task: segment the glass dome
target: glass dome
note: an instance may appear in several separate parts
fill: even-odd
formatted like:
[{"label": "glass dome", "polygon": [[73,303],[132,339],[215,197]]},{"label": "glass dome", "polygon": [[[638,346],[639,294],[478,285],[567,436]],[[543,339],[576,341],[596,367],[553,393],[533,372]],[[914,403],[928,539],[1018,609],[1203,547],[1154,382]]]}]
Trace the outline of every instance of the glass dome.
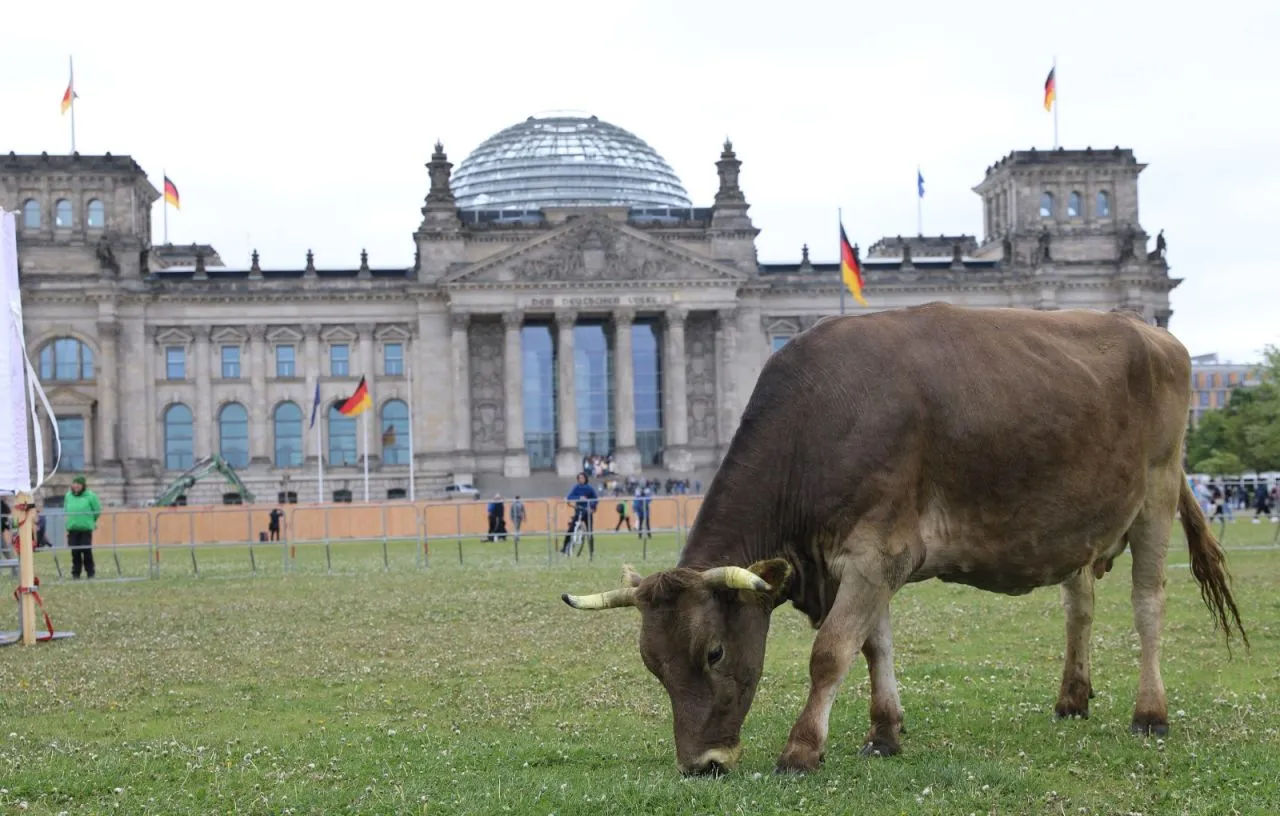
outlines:
[{"label": "glass dome", "polygon": [[488,138],[460,163],[450,182],[459,210],[531,210],[559,206],[619,206],[665,208],[690,208],[688,194],[664,159],[644,141],[626,130],[592,116],[554,115],[539,118],[531,117]]}]

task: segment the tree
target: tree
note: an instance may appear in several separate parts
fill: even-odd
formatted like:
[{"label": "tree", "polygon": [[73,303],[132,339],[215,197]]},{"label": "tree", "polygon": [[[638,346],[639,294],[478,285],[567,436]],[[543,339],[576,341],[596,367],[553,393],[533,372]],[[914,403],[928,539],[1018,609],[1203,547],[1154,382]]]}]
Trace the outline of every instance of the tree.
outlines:
[{"label": "tree", "polygon": [[[1226,407],[1204,413],[1199,423],[1187,437],[1187,458],[1193,471],[1232,476],[1247,471],[1261,472],[1280,469],[1280,347],[1269,346],[1265,349],[1259,385],[1234,389]],[[1234,464],[1240,467],[1234,473],[1227,467]]]}]

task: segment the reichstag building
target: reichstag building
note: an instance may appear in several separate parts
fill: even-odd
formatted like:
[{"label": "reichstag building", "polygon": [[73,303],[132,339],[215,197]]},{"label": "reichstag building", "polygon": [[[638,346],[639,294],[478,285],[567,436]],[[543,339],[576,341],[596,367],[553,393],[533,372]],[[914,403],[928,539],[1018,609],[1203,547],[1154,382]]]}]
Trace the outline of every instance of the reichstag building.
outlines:
[{"label": "reichstag building", "polygon": [[[144,504],[190,466],[216,453],[228,460],[258,497],[316,501],[316,455],[324,456],[326,501],[362,498],[362,422],[335,409],[365,376],[373,399],[370,432],[371,499],[403,497],[412,466],[420,499],[455,481],[511,487],[538,481],[565,484],[588,455],[612,456],[618,473],[665,477],[709,474],[723,455],[766,357],[799,332],[839,309],[842,288],[831,226],[814,226],[823,263],[800,246],[790,263],[762,263],[757,256],[748,177],[730,142],[707,159],[719,182],[713,201],[694,203],[664,159],[639,136],[595,117],[554,116],[520,121],[485,140],[454,168],[440,143],[430,156],[412,267],[378,268],[363,254],[348,265],[318,265],[310,252],[290,268],[225,265],[212,245],[153,245],[151,218],[161,195],[133,157],[114,155],[0,155],[0,206],[16,212],[26,338],[62,438],[63,465],[49,492],[58,493],[82,471],[107,503]],[[984,235],[888,236],[862,251],[868,308],[846,299],[852,315],[940,300],[963,305],[1045,309],[1130,307],[1167,326],[1172,287],[1161,235],[1153,242],[1139,222],[1138,177],[1144,167],[1131,150],[1118,148],[1012,152],[977,174]],[[314,429],[309,418],[317,385],[323,404]],[[219,501],[223,486],[197,500]]]}]

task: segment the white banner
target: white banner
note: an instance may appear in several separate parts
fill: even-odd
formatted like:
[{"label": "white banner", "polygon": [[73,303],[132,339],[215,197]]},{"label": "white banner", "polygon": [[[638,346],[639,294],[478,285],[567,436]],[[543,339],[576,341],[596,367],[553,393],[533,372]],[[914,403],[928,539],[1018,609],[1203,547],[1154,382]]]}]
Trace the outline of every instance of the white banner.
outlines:
[{"label": "white banner", "polygon": [[[0,365],[7,367],[7,387],[0,391],[0,493],[33,492],[52,472],[45,474],[44,442],[35,410],[38,399],[52,420],[52,412],[26,351],[18,270],[15,213],[0,210]],[[31,439],[30,434],[34,434],[37,480],[33,486],[30,456]],[[55,452],[58,445],[55,423]]]}]

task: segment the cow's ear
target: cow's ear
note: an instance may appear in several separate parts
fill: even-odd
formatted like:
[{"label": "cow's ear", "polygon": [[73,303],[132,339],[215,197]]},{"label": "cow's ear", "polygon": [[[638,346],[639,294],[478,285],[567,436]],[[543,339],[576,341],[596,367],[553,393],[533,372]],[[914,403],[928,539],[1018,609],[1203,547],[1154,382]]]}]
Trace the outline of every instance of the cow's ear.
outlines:
[{"label": "cow's ear", "polygon": [[772,587],[768,594],[773,600],[773,605],[777,606],[787,597],[789,580],[792,574],[792,568],[788,561],[776,558],[756,562],[747,568],[760,577]]},{"label": "cow's ear", "polygon": [[643,579],[634,569],[631,565],[623,565],[622,572],[622,587],[638,587]]}]

